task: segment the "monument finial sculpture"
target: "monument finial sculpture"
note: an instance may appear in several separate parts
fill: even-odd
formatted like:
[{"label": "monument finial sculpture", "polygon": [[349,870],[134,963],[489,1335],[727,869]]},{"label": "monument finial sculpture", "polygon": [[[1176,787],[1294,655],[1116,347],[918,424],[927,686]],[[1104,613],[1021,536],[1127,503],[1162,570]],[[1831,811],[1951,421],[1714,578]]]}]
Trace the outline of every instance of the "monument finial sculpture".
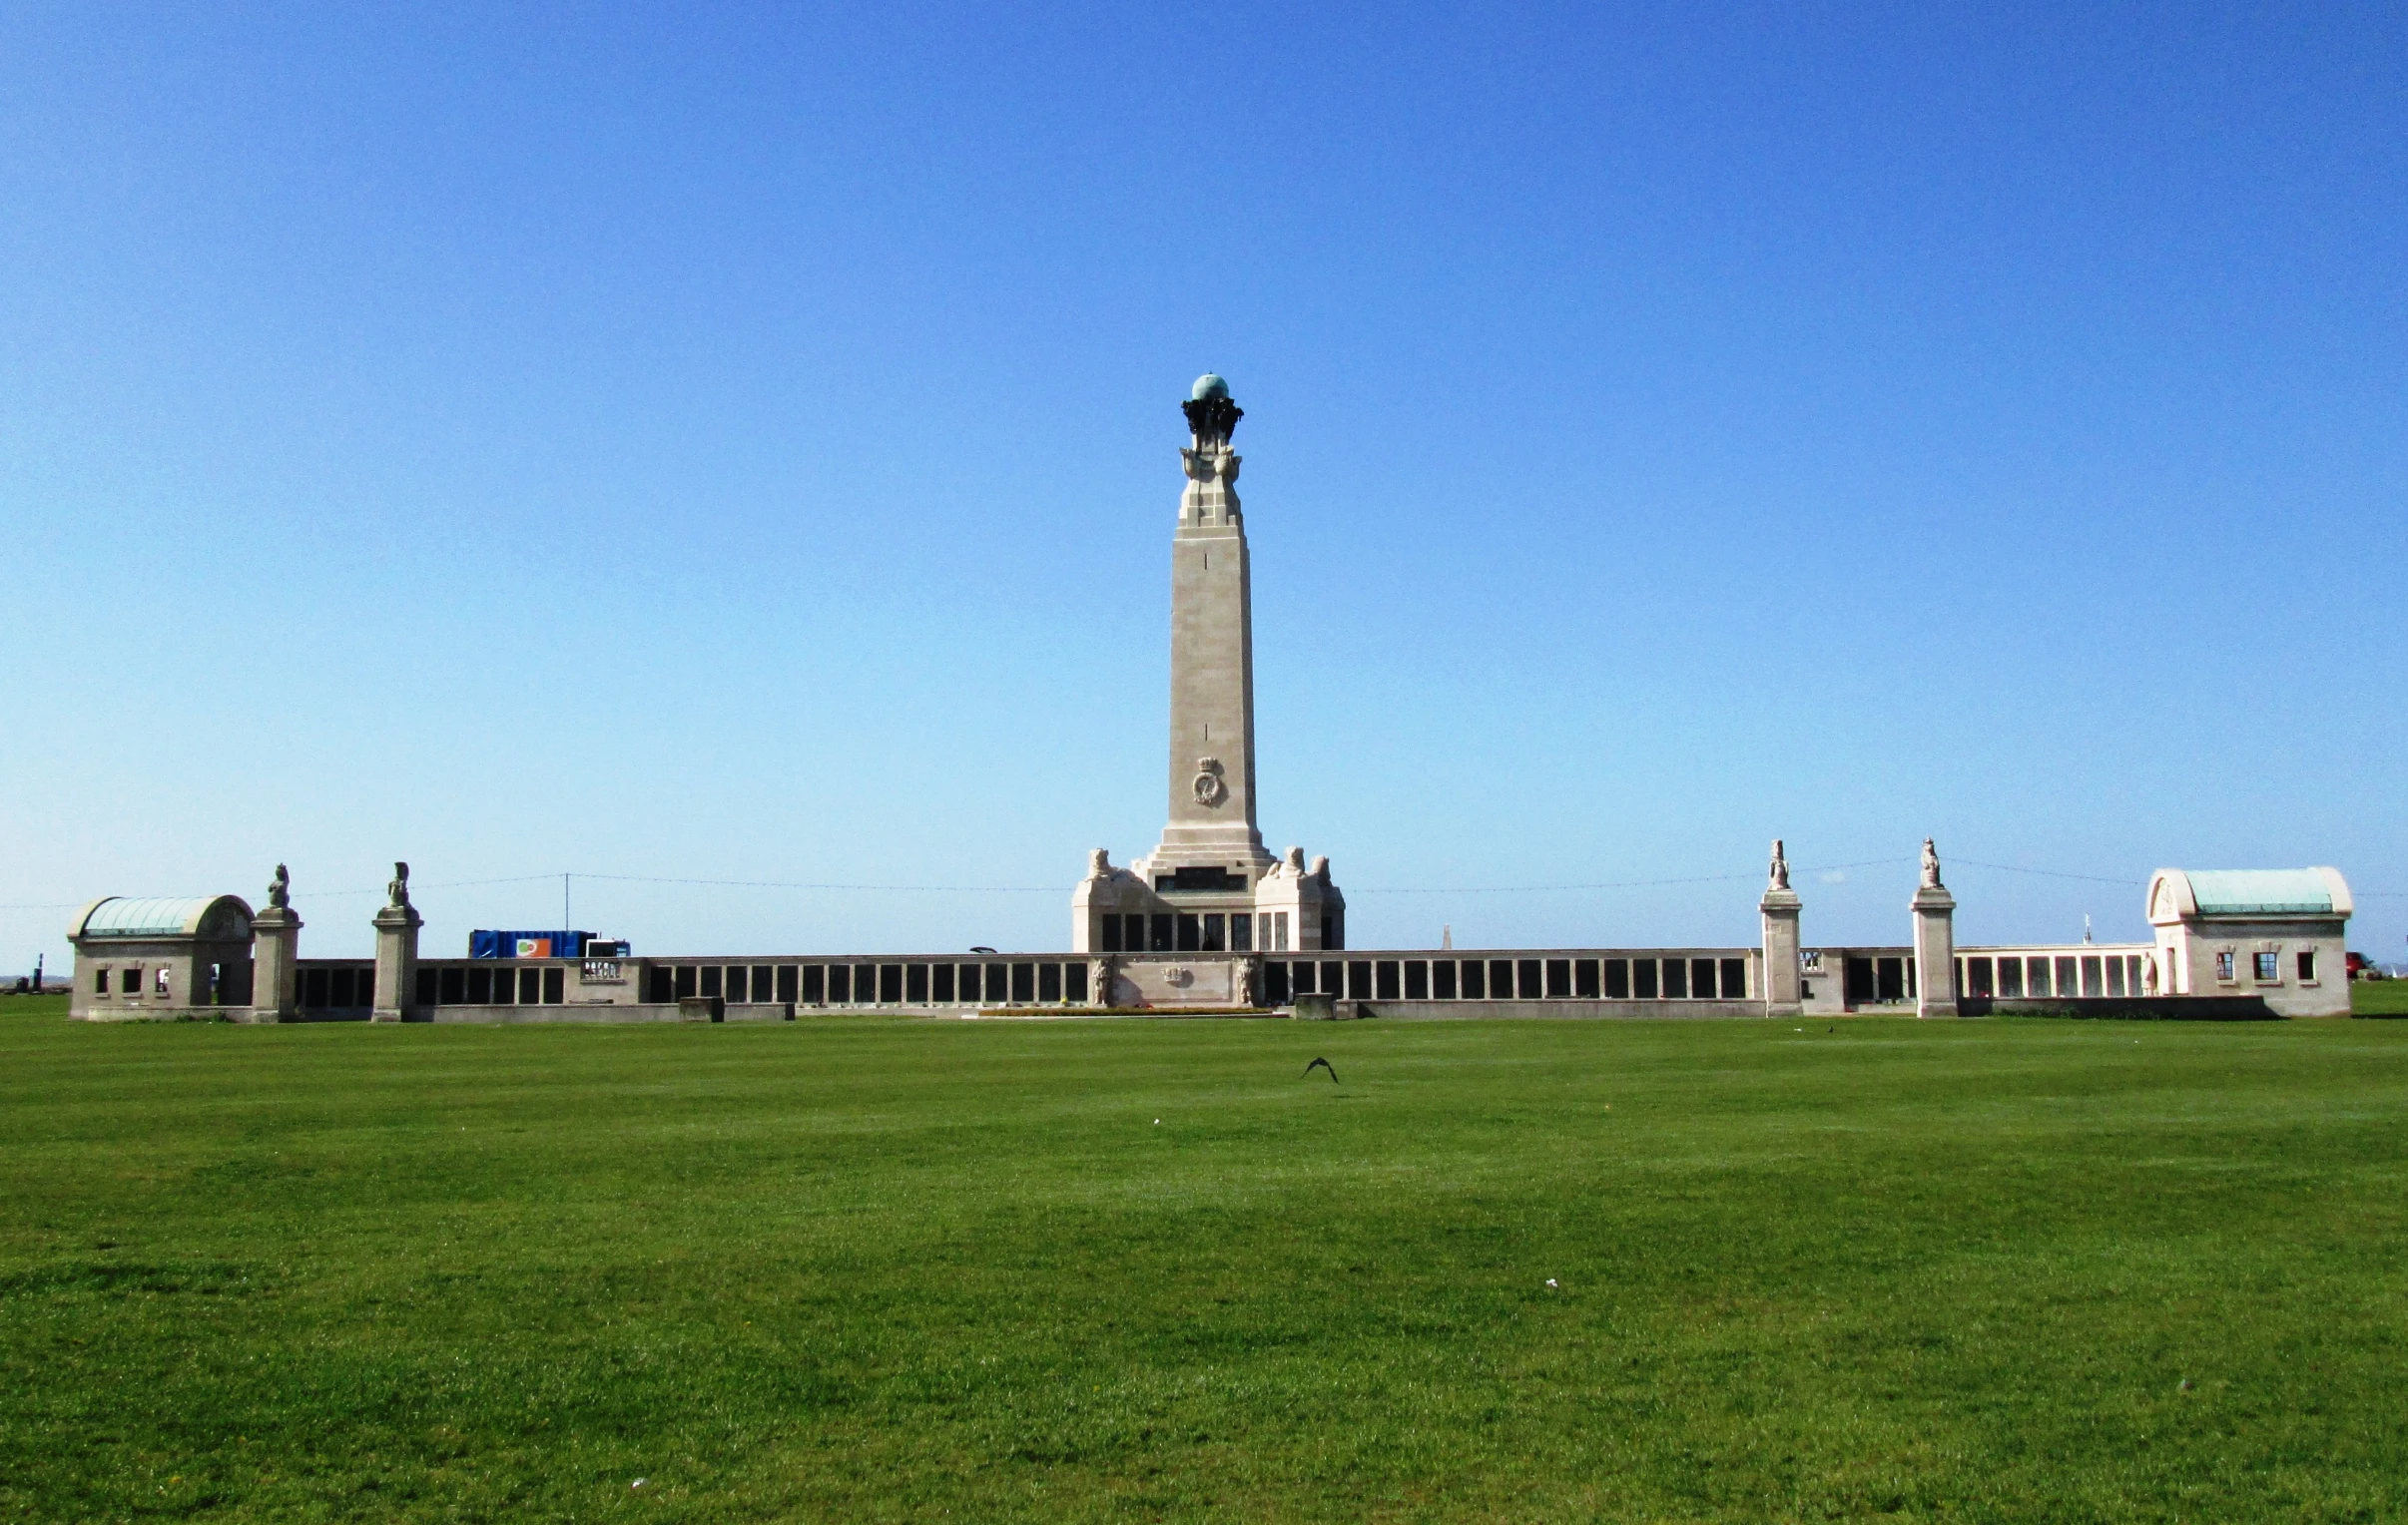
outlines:
[{"label": "monument finial sculpture", "polygon": [[288,909],[290,900],[290,877],[287,865],[281,862],[277,866],[268,891],[269,906],[277,909]]},{"label": "monument finial sculpture", "polygon": [[389,905],[394,908],[409,908],[408,887],[409,865],[404,861],[396,861],[394,865],[394,876],[388,883]]},{"label": "monument finial sculpture", "polygon": [[1215,445],[1226,447],[1233,437],[1235,427],[1244,414],[1231,397],[1227,382],[1216,373],[1207,372],[1194,383],[1190,399],[1181,405],[1199,450]]},{"label": "monument finial sculpture", "polygon": [[1923,841],[1921,864],[1921,885],[1925,888],[1942,888],[1940,865],[1933,838],[1927,836]]},{"label": "monument finial sculpture", "polygon": [[1769,887],[1777,889],[1791,888],[1789,866],[1786,860],[1783,839],[1776,838],[1772,841],[1769,868]]}]

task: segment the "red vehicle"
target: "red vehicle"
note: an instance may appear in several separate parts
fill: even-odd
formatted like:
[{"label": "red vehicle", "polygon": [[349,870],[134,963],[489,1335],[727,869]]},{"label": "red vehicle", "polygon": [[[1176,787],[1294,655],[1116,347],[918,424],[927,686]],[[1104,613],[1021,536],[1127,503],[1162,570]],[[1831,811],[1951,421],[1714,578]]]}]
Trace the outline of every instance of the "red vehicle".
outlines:
[{"label": "red vehicle", "polygon": [[2369,961],[2365,955],[2357,952],[2349,952],[2345,954],[2348,977],[2352,979],[2379,980],[2388,978],[2383,970]]}]

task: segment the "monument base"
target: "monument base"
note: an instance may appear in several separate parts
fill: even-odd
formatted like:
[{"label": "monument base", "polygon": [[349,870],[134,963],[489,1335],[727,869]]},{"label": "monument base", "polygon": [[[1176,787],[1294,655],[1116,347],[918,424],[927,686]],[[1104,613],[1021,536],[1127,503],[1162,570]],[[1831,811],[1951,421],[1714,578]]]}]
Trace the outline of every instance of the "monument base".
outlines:
[{"label": "monument base", "polygon": [[1115,1009],[1250,1009],[1255,1005],[1258,980],[1254,958],[1248,955],[1221,953],[1122,955],[1113,962],[1111,991],[1099,1004]]},{"label": "monument base", "polygon": [[1917,1016],[1927,1018],[1954,1017],[1960,1015],[1956,989],[1952,915],[1956,903],[1952,895],[1939,884],[1928,883],[1918,890],[1911,902],[1917,983]]}]

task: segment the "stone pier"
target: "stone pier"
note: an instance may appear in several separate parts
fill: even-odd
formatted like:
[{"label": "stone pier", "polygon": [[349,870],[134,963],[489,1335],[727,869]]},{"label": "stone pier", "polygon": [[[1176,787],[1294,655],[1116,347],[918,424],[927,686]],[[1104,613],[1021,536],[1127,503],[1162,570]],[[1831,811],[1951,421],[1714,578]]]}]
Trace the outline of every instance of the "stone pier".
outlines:
[{"label": "stone pier", "polygon": [[268,906],[253,917],[253,989],[249,1020],[255,1023],[273,1023],[297,1020],[300,1012],[296,986],[298,967],[298,935],[303,924],[289,902],[290,884],[288,868],[280,862],[270,888]]},{"label": "stone pier", "polygon": [[1932,838],[1926,838],[1923,848],[1922,882],[1909,904],[1913,915],[1917,1013],[1918,1017],[1953,1017],[1959,1015],[1953,936],[1954,897],[1941,883],[1940,866]]},{"label": "stone pier", "polygon": [[1775,839],[1772,848],[1768,887],[1761,898],[1764,1008],[1767,1017],[1795,1016],[1802,1011],[1800,922],[1802,901],[1790,886],[1783,840]]},{"label": "stone pier", "polygon": [[408,864],[396,861],[394,878],[388,884],[389,903],[372,917],[375,930],[375,959],[371,1021],[402,1021],[410,1019],[414,1002],[419,930],[423,920],[408,900]]}]

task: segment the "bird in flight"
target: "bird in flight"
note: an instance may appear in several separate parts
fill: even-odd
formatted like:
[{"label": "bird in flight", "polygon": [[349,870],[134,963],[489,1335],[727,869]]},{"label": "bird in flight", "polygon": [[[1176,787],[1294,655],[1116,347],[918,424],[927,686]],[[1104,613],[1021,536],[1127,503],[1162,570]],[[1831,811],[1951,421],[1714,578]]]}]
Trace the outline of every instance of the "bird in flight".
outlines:
[{"label": "bird in flight", "polygon": [[1316,1057],[1308,1065],[1304,1073],[1304,1078],[1309,1078],[1314,1069],[1318,1068],[1327,1071],[1334,1084],[1339,1083],[1334,1069],[1326,1058]]}]

